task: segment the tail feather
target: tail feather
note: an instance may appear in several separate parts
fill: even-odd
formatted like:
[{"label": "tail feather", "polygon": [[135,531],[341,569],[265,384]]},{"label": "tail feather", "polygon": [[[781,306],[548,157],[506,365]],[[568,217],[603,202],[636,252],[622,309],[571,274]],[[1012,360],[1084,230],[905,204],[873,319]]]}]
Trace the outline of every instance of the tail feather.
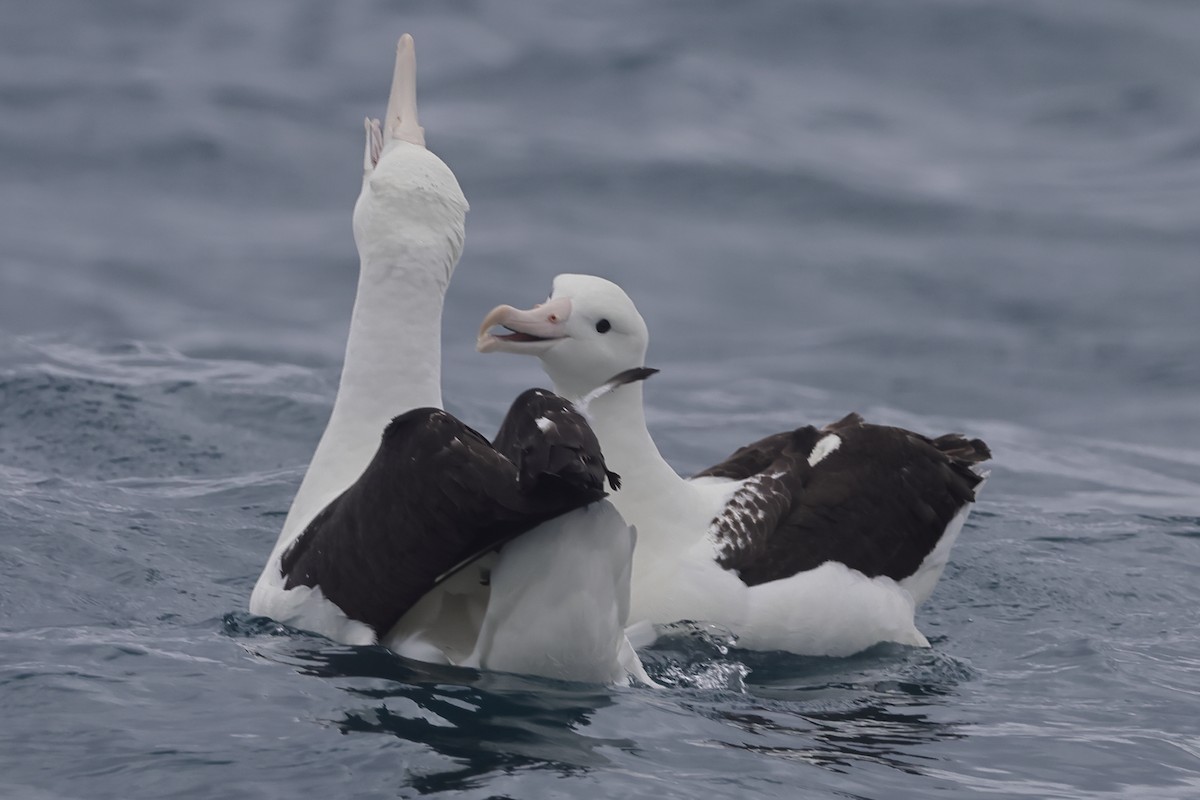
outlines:
[{"label": "tail feather", "polygon": [[990,449],[981,439],[966,439],[963,435],[953,433],[940,436],[931,441],[942,452],[953,459],[968,464],[975,464],[989,460],[992,456]]}]

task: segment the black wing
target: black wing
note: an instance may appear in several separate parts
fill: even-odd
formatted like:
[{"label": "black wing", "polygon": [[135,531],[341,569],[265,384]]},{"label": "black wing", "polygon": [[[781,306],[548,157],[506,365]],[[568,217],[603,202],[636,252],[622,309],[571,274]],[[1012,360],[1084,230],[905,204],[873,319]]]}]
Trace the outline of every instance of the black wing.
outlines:
[{"label": "black wing", "polygon": [[[620,477],[606,469],[599,443],[585,418],[564,398],[543,389],[530,389],[518,396],[510,408],[492,444],[496,451],[515,466],[518,489],[529,502],[548,509],[561,508],[563,513],[605,498],[604,482],[606,478],[614,490],[620,488]],[[439,583],[534,526],[528,526],[495,542],[489,542],[471,552],[438,579]]]},{"label": "black wing", "polygon": [[422,407],[395,418],[385,429],[379,449],[361,477],[318,515],[283,556],[280,566],[288,589],[301,585],[317,587],[350,618],[364,622],[382,636],[441,578],[475,554],[486,552],[545,521],[603,496],[603,491],[558,493],[527,491],[518,480],[517,467],[476,432],[443,410]]},{"label": "black wing", "polygon": [[496,450],[505,456],[517,467],[520,483],[529,490],[544,489],[577,491],[596,499],[605,496],[604,483],[606,478],[614,490],[619,489],[620,481],[618,474],[607,471],[598,440],[586,420],[569,401],[547,390],[530,388],[516,399],[501,426],[493,443]]},{"label": "black wing", "polygon": [[[974,487],[982,480],[970,467],[991,457],[985,443],[952,434],[932,439],[898,428],[867,424],[855,413],[820,430],[810,427],[771,436],[737,451],[727,460],[699,474],[746,481],[712,524],[719,551],[718,563],[737,572],[746,584],[755,585],[793,575],[834,559],[871,577],[883,575],[899,580],[912,575],[936,545],[954,515],[974,499]],[[838,437],[837,447],[830,450],[828,436]]]},{"label": "black wing", "polygon": [[761,473],[787,453],[809,452],[823,434],[811,425],[794,430],[775,434],[738,449],[726,460],[697,474],[692,477],[716,477],[743,480]]}]

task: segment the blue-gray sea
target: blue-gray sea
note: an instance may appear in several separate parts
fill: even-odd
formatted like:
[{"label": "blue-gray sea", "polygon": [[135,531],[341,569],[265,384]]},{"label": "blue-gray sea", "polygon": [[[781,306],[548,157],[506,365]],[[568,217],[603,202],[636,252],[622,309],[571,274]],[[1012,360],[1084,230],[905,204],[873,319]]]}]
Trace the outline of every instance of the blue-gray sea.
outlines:
[{"label": "blue-gray sea", "polygon": [[[550,798],[1195,798],[1200,787],[1200,3],[1189,0],[755,0],[743,2],[421,2],[43,0],[5,3],[0,28],[0,796],[7,798]],[[857,410],[880,422],[984,437],[996,454],[991,477],[935,595],[918,613],[930,650],[883,646],[844,660],[741,651],[717,633],[671,635],[644,654],[664,690],[616,689],[424,666],[373,648],[347,648],[249,616],[245,604],[332,406],[357,275],[349,215],[360,185],[364,115],[382,115],[397,35],[416,35],[422,119],[430,146],[454,169],[471,203],[466,248],[447,298],[444,348],[447,407],[489,435],[518,390],[546,382],[533,360],[473,353],[476,324],[494,304],[539,301],[557,272],[599,273],[625,285],[651,323],[649,422],[666,456],[683,472],[698,470],[754,437]]]}]

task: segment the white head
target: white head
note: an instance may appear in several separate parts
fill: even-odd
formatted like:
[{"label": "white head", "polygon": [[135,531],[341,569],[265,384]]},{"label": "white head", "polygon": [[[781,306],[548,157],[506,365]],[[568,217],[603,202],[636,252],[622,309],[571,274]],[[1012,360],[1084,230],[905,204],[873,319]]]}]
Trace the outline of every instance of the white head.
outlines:
[{"label": "white head", "polygon": [[[504,304],[492,310],[484,319],[477,344],[479,352],[509,352],[538,356],[558,391],[571,398],[580,398],[626,370],[643,366],[648,343],[648,332],[645,322],[626,293],[611,281],[588,275],[562,274],[554,279],[552,295],[546,301],[525,312]],[[491,334],[491,329],[498,326],[508,329],[508,334]]]},{"label": "white head", "polygon": [[399,270],[416,291],[444,293],[462,249],[467,202],[452,171],[425,146],[424,129],[419,125],[416,98],[416,62],[412,37],[406,33],[398,42],[391,92],[384,121],[365,119],[366,136],[363,185],[352,216],[354,233],[366,277],[374,280],[379,271],[385,276]]}]

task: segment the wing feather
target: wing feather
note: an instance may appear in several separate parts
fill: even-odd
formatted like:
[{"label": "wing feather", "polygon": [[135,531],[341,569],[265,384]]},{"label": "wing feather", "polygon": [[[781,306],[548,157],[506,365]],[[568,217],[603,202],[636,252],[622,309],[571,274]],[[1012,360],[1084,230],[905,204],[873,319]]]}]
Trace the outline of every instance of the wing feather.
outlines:
[{"label": "wing feather", "polygon": [[[479,557],[547,520],[603,497],[603,460],[599,458],[600,478],[585,471],[585,481],[557,461],[552,464],[526,466],[526,481],[518,480],[518,466],[475,431],[441,409],[422,408],[397,417],[387,426],[375,456],[358,480],[318,514],[280,561],[286,590],[299,585],[317,587],[350,618],[364,622],[382,636],[428,591]],[[547,478],[561,488],[565,484],[571,491],[548,491]]]},{"label": "wing feather", "polygon": [[[991,456],[984,443],[951,434],[934,440],[897,428],[867,424],[855,413],[819,430],[808,427],[767,437],[737,451],[724,462],[700,473],[743,481],[709,528],[722,566],[735,572],[750,586],[792,576],[833,560],[873,577],[883,575],[900,580],[914,573],[935,546],[952,518],[966,504],[974,501],[974,488],[981,479],[970,467]],[[838,436],[832,447],[814,450],[826,436]]]}]

